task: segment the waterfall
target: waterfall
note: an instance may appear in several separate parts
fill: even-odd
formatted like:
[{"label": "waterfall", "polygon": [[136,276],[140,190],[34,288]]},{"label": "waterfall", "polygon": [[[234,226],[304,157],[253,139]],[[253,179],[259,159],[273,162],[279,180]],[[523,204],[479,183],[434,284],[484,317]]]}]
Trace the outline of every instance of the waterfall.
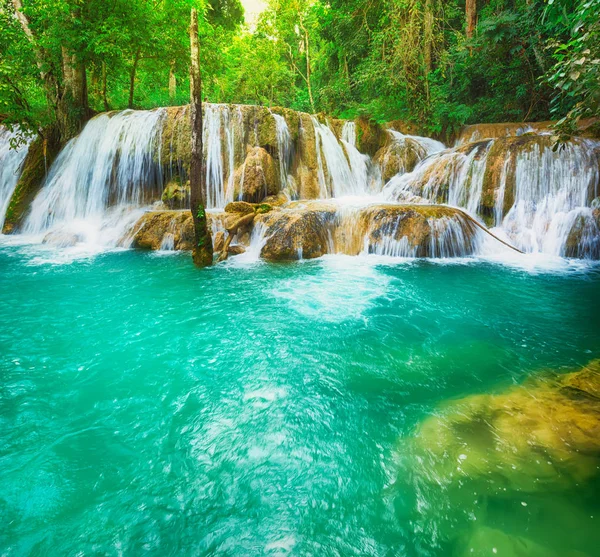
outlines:
[{"label": "waterfall", "polygon": [[490,142],[475,145],[467,151],[454,149],[439,152],[421,161],[412,172],[395,176],[386,186],[384,194],[387,199],[408,202],[417,202],[446,203],[466,209],[476,217],[476,211],[479,206],[487,157],[490,146]]},{"label": "waterfall", "polygon": [[344,124],[342,130],[341,139],[352,146],[352,147],[356,147],[356,125],[354,121],[349,121]]},{"label": "waterfall", "polygon": [[222,115],[223,111],[227,116],[227,120],[229,115],[225,107],[220,105],[206,104],[204,113],[203,134],[203,141],[205,148],[206,172],[206,203],[208,209],[223,208],[226,204],[226,196],[224,184],[224,164],[222,152],[221,131]]},{"label": "waterfall", "polygon": [[291,135],[286,121],[284,117],[278,114],[272,113],[276,126],[276,134],[278,149],[280,178],[282,190],[287,190],[289,183],[289,171],[293,156],[293,145]]},{"label": "waterfall", "polygon": [[[385,198],[407,202],[444,203],[463,208],[475,218],[481,219],[486,215],[482,211],[484,179],[488,170],[493,177],[493,165],[498,163],[500,170],[496,177],[488,180],[487,188],[493,190],[494,200],[491,210],[494,225],[510,242],[523,251],[565,256],[575,253],[581,257],[595,257],[597,242],[593,241],[595,231],[598,227],[594,214],[590,209],[592,201],[599,196],[600,175],[597,150],[600,146],[599,142],[586,139],[574,139],[555,149],[552,137],[537,135],[497,144],[500,148],[491,162],[489,156],[499,140],[491,140],[470,144],[436,154],[421,162],[413,172],[395,177],[385,187]],[[581,245],[577,250],[568,246],[569,242]],[[505,211],[506,200],[512,200],[512,205]],[[580,242],[574,236],[574,232],[581,236]]]},{"label": "waterfall", "polygon": [[2,230],[7,210],[22,170],[22,166],[30,145],[31,138],[28,138],[16,148],[11,148],[11,141],[17,140],[19,132],[12,132],[0,125],[0,233]]},{"label": "waterfall", "polygon": [[418,145],[421,151],[420,159],[423,159],[429,156],[442,151],[446,149],[445,145],[441,142],[430,138],[419,136],[409,135],[403,134],[392,129],[389,129],[388,131],[396,143],[403,144],[408,140],[413,142]]},{"label": "waterfall", "polygon": [[103,114],[92,119],[85,127],[79,136],[70,141],[58,156],[33,203],[25,224],[25,233],[39,234],[56,227],[65,227],[78,236],[78,241],[86,241],[90,235],[95,237],[99,229],[109,226],[113,228],[120,226],[113,215],[126,213],[128,209],[138,207],[160,197],[163,188],[162,171],[160,164],[161,134],[164,109],[150,111],[131,111]]},{"label": "waterfall", "polygon": [[314,117],[312,119],[315,131],[317,155],[319,170],[319,181],[322,198],[335,198],[347,196],[364,196],[369,194],[369,169],[367,163],[368,157],[359,153],[357,149],[349,142],[344,141],[340,143],[329,126],[321,123]]}]

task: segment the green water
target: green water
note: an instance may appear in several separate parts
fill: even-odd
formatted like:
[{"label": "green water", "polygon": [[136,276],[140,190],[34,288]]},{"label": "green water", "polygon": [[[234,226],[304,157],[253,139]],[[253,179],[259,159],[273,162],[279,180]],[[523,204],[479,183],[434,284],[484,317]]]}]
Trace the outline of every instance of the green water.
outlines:
[{"label": "green water", "polygon": [[[419,486],[419,463],[403,451],[418,425],[445,399],[501,389],[547,367],[568,371],[600,356],[600,274],[598,268],[535,273],[488,263],[383,265],[344,257],[287,265],[224,265],[200,273],[183,254],[166,257],[132,252],[111,253],[62,265],[40,263],[25,247],[0,247],[0,555],[460,555],[459,539],[479,525],[522,536],[566,554],[598,556],[600,507],[598,486],[588,483],[569,493],[559,491],[527,496],[509,492],[505,499],[483,502],[475,489],[458,494]],[[483,530],[483,555],[506,555]],[[485,518],[477,511],[485,503]]]}]

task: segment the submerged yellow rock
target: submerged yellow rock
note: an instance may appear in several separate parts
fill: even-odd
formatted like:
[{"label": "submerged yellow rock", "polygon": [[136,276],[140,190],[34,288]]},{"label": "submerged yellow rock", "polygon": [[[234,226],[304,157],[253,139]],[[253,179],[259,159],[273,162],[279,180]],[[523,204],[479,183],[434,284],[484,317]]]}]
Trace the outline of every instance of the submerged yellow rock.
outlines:
[{"label": "submerged yellow rock", "polygon": [[443,486],[481,480],[487,493],[498,495],[510,491],[534,492],[544,490],[550,486],[554,489],[568,489],[595,476],[600,468],[600,360],[595,360],[580,371],[561,376],[549,375],[533,379],[499,394],[470,396],[445,405],[438,415],[429,418],[422,423],[414,439],[414,448],[423,465],[423,474],[426,480]]}]

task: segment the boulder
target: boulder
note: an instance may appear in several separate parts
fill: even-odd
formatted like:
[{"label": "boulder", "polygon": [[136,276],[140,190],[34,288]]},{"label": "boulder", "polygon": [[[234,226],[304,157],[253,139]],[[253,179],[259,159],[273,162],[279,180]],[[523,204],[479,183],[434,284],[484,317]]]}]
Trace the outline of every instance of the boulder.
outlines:
[{"label": "boulder", "polygon": [[266,228],[265,236],[266,240],[261,252],[261,257],[268,260],[277,261],[305,259],[316,258],[328,253],[329,231],[335,222],[336,212],[335,206],[322,203],[297,203],[287,208],[275,210],[256,217],[255,223],[259,223]]},{"label": "boulder", "polygon": [[[195,234],[192,216],[190,212],[186,211],[150,211],[144,214],[134,226],[129,234],[122,240],[122,244],[140,249],[159,250],[164,248],[166,235],[170,235],[167,239],[172,240],[172,249],[179,251],[193,251],[195,240]],[[222,228],[222,214],[208,213],[207,217],[209,229],[213,230],[213,235],[217,229]]]},{"label": "boulder", "polygon": [[270,154],[264,149],[260,147],[249,148],[244,163],[236,170],[235,175],[234,182],[236,186],[235,197],[251,202],[257,202],[270,195],[276,195],[280,190],[280,181],[278,168]]},{"label": "boulder", "polygon": [[402,142],[396,141],[391,141],[384,147],[379,150],[374,157],[374,161],[380,165],[383,181],[387,182],[398,173],[404,173],[411,172],[419,162],[428,155],[420,144],[410,137],[405,137]]},{"label": "boulder", "polygon": [[79,242],[81,241],[80,237],[76,234],[65,231],[58,230],[56,231],[52,231],[45,235],[42,241],[42,243],[62,248],[75,246]]}]

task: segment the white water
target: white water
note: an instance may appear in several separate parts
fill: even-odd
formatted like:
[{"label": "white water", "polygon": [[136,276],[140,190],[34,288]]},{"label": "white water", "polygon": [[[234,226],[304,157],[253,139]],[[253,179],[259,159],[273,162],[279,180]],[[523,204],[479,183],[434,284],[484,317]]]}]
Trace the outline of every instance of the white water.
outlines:
[{"label": "white water", "polygon": [[25,143],[21,143],[16,149],[11,148],[11,140],[16,140],[18,136],[18,132],[12,132],[0,125],[0,234],[2,230],[7,210],[22,170],[22,166],[30,145],[31,138],[26,139]]},{"label": "white water", "polygon": [[[57,245],[90,243],[97,246],[116,246],[126,230],[149,203],[160,198],[163,186],[160,162],[160,138],[165,110],[131,111],[99,116],[90,121],[79,137],[70,142],[59,156],[34,202],[25,224],[25,232]],[[534,139],[507,152],[496,189],[493,215],[494,233],[526,252],[553,255],[600,256],[600,232],[592,211],[592,201],[599,196],[598,144],[589,140],[573,140],[562,150],[554,152],[549,141],[540,145]],[[382,194],[380,169],[370,158],[356,149],[356,125],[352,122],[344,123],[339,140],[328,124],[321,124],[313,116],[320,197],[358,208],[383,200],[405,203],[445,203],[462,208],[482,222],[481,208],[484,175],[493,140],[479,143],[471,148],[447,149],[438,141],[417,136],[407,136],[390,129],[393,140],[399,144],[418,144],[421,161],[412,172],[399,174],[388,183]],[[246,152],[247,130],[242,130],[243,116],[240,108],[207,104],[204,125],[208,209],[221,209],[234,198],[234,176],[241,154]],[[279,168],[283,190],[291,189],[294,146],[285,118],[272,113],[275,122]],[[16,180],[21,152],[0,153],[8,162],[0,166],[0,216],[2,220]],[[460,254],[453,246],[468,242],[453,225],[440,222],[432,252],[441,257]],[[413,250],[390,229],[375,245],[365,246],[365,253],[403,257],[413,257]],[[574,227],[581,229],[578,253],[566,253],[567,240]],[[511,208],[504,212],[505,199],[515,199]],[[516,188],[507,186],[509,176],[515,176]],[[166,238],[164,249],[171,249],[172,238]],[[255,248],[264,240],[259,233],[254,242]],[[5,134],[0,137],[0,146],[6,144]]]},{"label": "white water", "polygon": [[276,135],[278,147],[279,169],[282,190],[286,191],[290,183],[290,179],[289,172],[293,156],[293,147],[292,138],[286,121],[284,117],[278,114],[272,113],[276,126]]},{"label": "white water", "polygon": [[25,234],[38,235],[61,229],[75,235],[77,242],[112,245],[118,242],[119,234],[130,219],[125,217],[138,209],[162,192],[163,185],[160,164],[160,137],[162,128],[163,110],[149,111],[126,111],[118,113],[100,115],[90,121],[79,136],[69,142],[55,161],[39,193],[34,200],[24,227]]},{"label": "white water", "polygon": [[[577,223],[583,230],[578,256],[592,257],[600,250],[596,224],[589,204],[598,196],[600,178],[597,155],[593,152],[600,144],[591,140],[579,139],[569,142],[561,150],[553,150],[551,139],[541,144],[534,140],[517,147],[516,154],[507,150],[498,182],[495,186],[494,232],[525,252],[565,256],[569,233]],[[396,176],[385,186],[384,195],[386,199],[409,202],[444,203],[462,208],[478,219],[487,160],[493,141],[476,144],[470,151],[451,149],[423,160],[411,173]],[[505,215],[504,204],[507,191],[508,170],[512,163],[515,169],[514,203]]]}]

